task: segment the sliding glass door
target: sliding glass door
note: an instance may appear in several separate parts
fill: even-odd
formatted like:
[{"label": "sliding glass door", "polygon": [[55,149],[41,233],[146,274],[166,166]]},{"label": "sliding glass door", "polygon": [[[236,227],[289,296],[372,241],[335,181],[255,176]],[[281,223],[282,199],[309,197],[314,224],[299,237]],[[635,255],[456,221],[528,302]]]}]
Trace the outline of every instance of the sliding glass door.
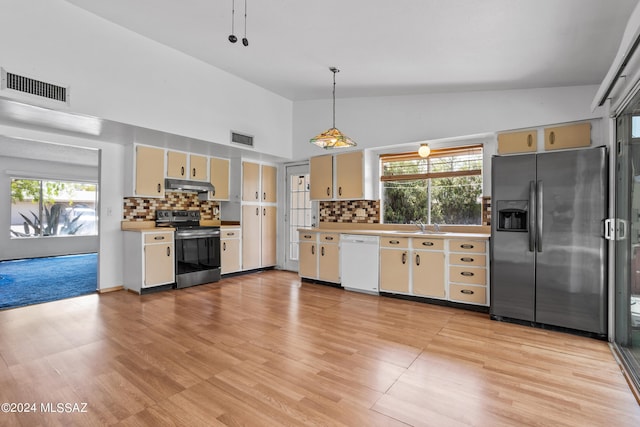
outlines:
[{"label": "sliding glass door", "polygon": [[631,379],[640,389],[640,102],[637,98],[616,120],[616,131],[615,206],[616,227],[615,260],[614,325],[614,344]]}]

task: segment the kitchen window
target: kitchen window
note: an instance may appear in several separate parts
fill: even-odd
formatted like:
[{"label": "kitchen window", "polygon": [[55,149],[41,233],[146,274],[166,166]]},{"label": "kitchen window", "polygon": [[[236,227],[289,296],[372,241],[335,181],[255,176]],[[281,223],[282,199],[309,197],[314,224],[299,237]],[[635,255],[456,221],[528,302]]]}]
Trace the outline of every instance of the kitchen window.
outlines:
[{"label": "kitchen window", "polygon": [[456,224],[481,225],[482,173],[483,152],[482,145],[469,146],[432,150],[428,158],[422,158],[415,152],[381,155],[382,208],[383,214],[382,223],[407,224],[417,220],[430,224]]},{"label": "kitchen window", "polygon": [[17,178],[11,178],[11,221],[9,233],[11,238],[33,238],[53,236],[80,236],[97,235],[97,221],[96,217],[97,187],[95,183],[48,180]]}]

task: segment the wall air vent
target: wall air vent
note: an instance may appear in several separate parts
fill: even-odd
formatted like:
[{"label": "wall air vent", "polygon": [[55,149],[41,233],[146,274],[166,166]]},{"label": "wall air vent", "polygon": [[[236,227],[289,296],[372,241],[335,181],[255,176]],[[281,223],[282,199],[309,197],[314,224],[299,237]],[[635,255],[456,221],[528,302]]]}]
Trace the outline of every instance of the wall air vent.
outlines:
[{"label": "wall air vent", "polygon": [[253,147],[253,143],[254,137],[252,136],[242,134],[235,132],[231,131],[231,142],[251,147]]},{"label": "wall air vent", "polygon": [[21,93],[35,96],[43,99],[65,103],[68,103],[68,88],[17,74],[2,69],[2,89],[10,89]]}]

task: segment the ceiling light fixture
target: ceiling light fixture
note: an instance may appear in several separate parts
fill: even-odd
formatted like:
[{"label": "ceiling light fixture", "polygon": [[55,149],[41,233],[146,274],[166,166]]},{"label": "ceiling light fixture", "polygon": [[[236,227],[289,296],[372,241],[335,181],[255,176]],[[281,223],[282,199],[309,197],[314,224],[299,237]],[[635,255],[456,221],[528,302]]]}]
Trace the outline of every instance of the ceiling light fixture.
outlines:
[{"label": "ceiling light fixture", "polygon": [[431,150],[428,144],[421,144],[418,150],[418,154],[421,158],[425,158],[428,157],[431,151]]},{"label": "ceiling light fixture", "polygon": [[333,127],[309,140],[310,142],[324,149],[335,148],[349,147],[358,145],[353,140],[340,132],[335,126],[335,74],[341,70],[331,66],[329,69],[333,74]]}]

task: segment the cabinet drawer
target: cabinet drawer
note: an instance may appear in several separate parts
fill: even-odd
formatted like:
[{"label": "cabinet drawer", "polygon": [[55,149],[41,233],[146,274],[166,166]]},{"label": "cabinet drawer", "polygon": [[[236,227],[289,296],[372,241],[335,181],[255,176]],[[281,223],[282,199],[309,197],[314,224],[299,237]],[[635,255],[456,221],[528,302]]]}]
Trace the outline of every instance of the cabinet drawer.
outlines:
[{"label": "cabinet drawer", "polygon": [[221,233],[221,239],[236,239],[240,238],[240,229],[229,229],[227,230],[222,230]]},{"label": "cabinet drawer", "polygon": [[160,243],[164,243],[173,242],[174,238],[174,232],[165,232],[163,233],[145,233],[144,240],[144,244]]},{"label": "cabinet drawer", "polygon": [[320,242],[323,243],[339,243],[340,235],[336,233],[321,233],[320,236]]},{"label": "cabinet drawer", "polygon": [[485,253],[485,241],[461,240],[450,240],[450,251],[455,252],[480,253]]},{"label": "cabinet drawer", "polygon": [[486,285],[486,268],[458,266],[450,266],[449,271],[449,281],[453,282],[462,283],[474,284],[481,285]]},{"label": "cabinet drawer", "polygon": [[452,300],[480,304],[486,304],[486,288],[479,286],[469,286],[454,284],[449,284],[449,298]]},{"label": "cabinet drawer", "polygon": [[440,239],[413,238],[412,245],[412,249],[435,250],[444,250],[444,240]]},{"label": "cabinet drawer", "polygon": [[408,248],[409,238],[405,237],[381,237],[380,240],[380,248],[401,248],[406,249]]},{"label": "cabinet drawer", "polygon": [[303,231],[299,232],[299,241],[315,241],[316,239],[316,234],[318,233],[310,232],[301,232]]},{"label": "cabinet drawer", "polygon": [[450,264],[458,265],[473,266],[479,266],[484,267],[486,264],[486,255],[474,254],[467,254],[452,253],[450,256]]}]

